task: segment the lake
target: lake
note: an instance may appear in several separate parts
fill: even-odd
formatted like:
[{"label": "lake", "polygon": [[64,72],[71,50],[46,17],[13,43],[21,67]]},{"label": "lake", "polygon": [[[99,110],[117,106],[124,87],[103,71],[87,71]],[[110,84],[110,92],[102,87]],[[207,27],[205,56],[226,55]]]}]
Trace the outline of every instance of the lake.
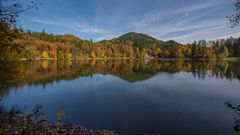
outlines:
[{"label": "lake", "polygon": [[147,132],[152,134],[171,135],[239,135],[240,125],[240,62],[236,61],[199,61],[167,60],[158,61],[134,60],[84,60],[82,61],[48,61],[22,62],[15,65],[16,69],[11,69],[12,66],[1,67],[0,94],[2,100],[0,104],[4,109],[9,110],[13,108],[17,108],[30,113],[36,104],[42,105],[47,118],[50,122],[54,122],[57,110],[62,109],[67,113],[63,123],[81,124],[92,129],[105,129],[114,130],[118,133],[123,134],[136,134],[140,132]]}]

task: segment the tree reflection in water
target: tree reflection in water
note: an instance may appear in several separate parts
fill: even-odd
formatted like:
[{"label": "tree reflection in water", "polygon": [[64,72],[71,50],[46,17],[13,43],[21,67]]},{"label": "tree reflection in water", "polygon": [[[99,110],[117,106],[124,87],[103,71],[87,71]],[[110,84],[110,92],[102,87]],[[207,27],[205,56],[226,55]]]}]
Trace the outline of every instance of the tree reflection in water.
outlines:
[{"label": "tree reflection in water", "polygon": [[195,78],[199,78],[203,79],[207,77],[226,78],[224,79],[232,80],[236,79],[240,80],[240,62],[228,61],[195,61],[173,60],[166,60],[162,61],[154,60],[84,60],[80,61],[41,61],[29,62],[7,63],[0,63],[0,90],[5,90],[10,87],[17,87],[25,85],[44,85],[62,80],[73,80],[82,77],[89,77],[95,74],[109,74],[118,77],[131,83],[147,80],[161,72],[172,74],[183,72],[191,73]]},{"label": "tree reflection in water", "polygon": [[[45,85],[49,84],[63,80],[72,80],[77,79],[83,77],[89,77],[95,74],[101,74],[105,75],[107,74],[117,76],[123,80],[125,80],[130,83],[147,80],[160,73],[174,74],[182,72],[192,74],[196,78],[204,79],[209,77],[220,78],[226,79],[230,81],[235,80],[240,80],[240,62],[228,61],[185,61],[181,60],[163,61],[151,60],[153,61],[137,60],[84,60],[82,61],[40,61],[30,62],[8,63],[0,63],[0,97],[5,95],[9,92],[11,87],[21,87],[27,85]],[[240,106],[233,106],[228,101],[225,105],[230,108],[234,110],[237,114],[237,116],[234,120],[234,130],[240,131]]]}]

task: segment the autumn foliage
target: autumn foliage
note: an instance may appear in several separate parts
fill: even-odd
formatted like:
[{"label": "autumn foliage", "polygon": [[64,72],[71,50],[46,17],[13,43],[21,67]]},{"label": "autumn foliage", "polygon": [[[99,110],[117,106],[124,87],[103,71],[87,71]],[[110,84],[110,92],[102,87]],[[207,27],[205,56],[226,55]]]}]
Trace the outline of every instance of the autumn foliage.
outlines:
[{"label": "autumn foliage", "polygon": [[159,40],[153,38],[147,35],[136,33],[129,33],[114,39],[110,40],[105,40],[98,42],[92,42],[87,40],[83,40],[79,38],[69,34],[65,35],[58,35],[48,34],[44,32],[22,32],[20,38],[17,38],[14,42],[19,49],[20,47],[20,58],[32,60],[37,59],[52,59],[54,60],[59,59],[63,60],[70,59],[83,59],[90,58],[94,59],[99,58],[125,58],[129,59],[133,58],[138,59],[170,58],[187,59],[185,58],[194,59],[210,59],[227,58],[230,54],[230,56],[234,56],[238,50],[234,49],[239,46],[239,39],[230,39],[235,41],[235,46],[228,44],[228,40],[219,42],[220,41],[212,42],[207,42],[204,40],[196,41],[191,44],[184,45],[171,40],[166,42]]}]

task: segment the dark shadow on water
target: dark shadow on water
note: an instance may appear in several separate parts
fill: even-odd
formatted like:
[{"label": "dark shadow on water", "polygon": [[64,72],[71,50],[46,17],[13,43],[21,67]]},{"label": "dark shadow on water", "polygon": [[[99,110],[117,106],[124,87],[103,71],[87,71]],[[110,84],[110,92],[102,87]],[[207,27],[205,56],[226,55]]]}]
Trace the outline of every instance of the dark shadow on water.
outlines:
[{"label": "dark shadow on water", "polygon": [[[56,119],[54,123],[49,123],[46,119],[45,113],[43,111],[43,106],[38,104],[32,109],[32,113],[28,114],[26,113],[22,110],[13,107],[11,110],[7,111],[1,106],[0,107],[0,134],[8,135],[17,134],[23,135],[27,134],[44,135],[60,135],[64,134],[81,135],[119,135],[113,130],[103,129],[99,129],[95,130],[84,127],[84,125],[79,125],[69,124],[67,125],[62,123],[62,121],[65,117],[65,113],[63,109],[59,109],[56,113]],[[137,134],[140,135],[149,135],[152,133],[144,131],[141,131]]]},{"label": "dark shadow on water", "polygon": [[[7,111],[3,108],[5,107],[0,106],[0,134],[12,134],[16,133],[23,134],[30,134],[28,133],[37,134],[50,134],[71,133],[75,132],[76,133],[78,132],[84,134],[92,134],[96,135],[101,134],[113,135],[118,134],[113,131],[115,130],[100,129],[96,130],[89,129],[85,127],[82,125],[64,125],[62,122],[66,115],[63,108],[59,109],[56,113],[56,119],[54,123],[49,123],[46,119],[45,114],[43,111],[43,106],[38,104],[32,109],[32,113],[28,114],[26,113],[22,110],[13,107],[11,110]],[[233,128],[236,132],[240,132],[240,105],[236,106],[233,105],[229,102],[225,102],[224,104],[228,108],[232,110],[237,114],[234,118],[233,124]],[[137,132],[138,135],[149,135],[154,134],[150,131],[146,131],[142,130]],[[160,133],[157,133],[157,135],[160,135]],[[127,131],[126,134],[128,134]],[[127,124],[126,127],[127,129]]]}]

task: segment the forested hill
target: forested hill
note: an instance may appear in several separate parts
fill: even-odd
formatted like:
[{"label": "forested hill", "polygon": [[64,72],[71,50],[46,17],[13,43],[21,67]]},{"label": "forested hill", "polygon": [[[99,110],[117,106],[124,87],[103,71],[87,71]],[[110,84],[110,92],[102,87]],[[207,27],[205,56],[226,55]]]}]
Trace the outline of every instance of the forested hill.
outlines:
[{"label": "forested hill", "polygon": [[158,40],[152,37],[145,34],[139,33],[132,32],[125,34],[117,38],[111,40],[114,42],[115,41],[125,42],[125,43],[129,42],[133,44],[147,45],[148,44],[160,44],[164,42],[159,40]]},{"label": "forested hill", "polygon": [[22,32],[19,37],[20,38],[15,39],[15,45],[19,48],[17,52],[20,59],[26,59],[30,60],[41,59],[66,59],[105,58],[136,58],[140,59],[167,58],[186,58],[197,59],[201,58],[208,59],[223,58],[230,57],[239,56],[240,52],[240,38],[235,39],[230,37],[230,39],[213,42],[211,42],[211,47],[207,46],[210,45],[205,40],[201,40],[192,44],[184,45],[172,40],[165,42],[154,38],[145,34],[131,32],[110,40],[105,40],[98,42],[94,42],[91,40],[84,40],[77,37],[73,35],[68,34],[64,35],[57,35],[49,34],[44,31],[42,32]]},{"label": "forested hill", "polygon": [[160,48],[164,48],[165,46],[180,45],[181,45],[181,44],[173,40],[170,40],[165,42],[161,40],[159,40],[148,35],[140,33],[130,32],[128,33],[123,35],[117,38],[115,38],[111,40],[110,41],[114,43],[123,43],[128,44],[126,43],[132,44],[136,47],[147,47],[149,45],[156,45],[160,47]]}]

